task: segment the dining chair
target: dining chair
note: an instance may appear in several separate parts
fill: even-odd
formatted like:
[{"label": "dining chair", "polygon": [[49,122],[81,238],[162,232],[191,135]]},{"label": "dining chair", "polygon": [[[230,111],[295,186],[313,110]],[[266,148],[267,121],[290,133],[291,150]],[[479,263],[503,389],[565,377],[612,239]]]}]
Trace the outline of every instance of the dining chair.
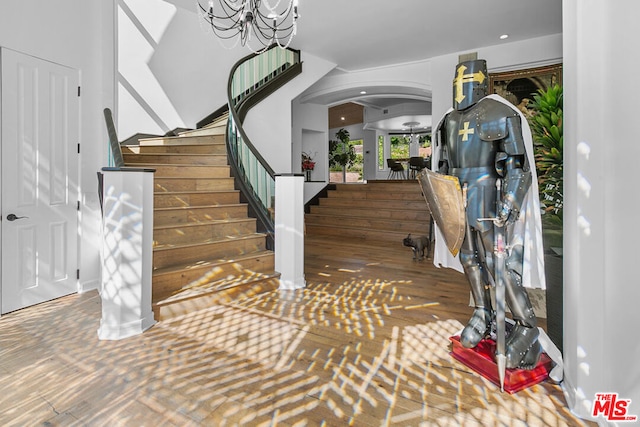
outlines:
[{"label": "dining chair", "polygon": [[419,156],[409,157],[409,167],[410,179],[415,179],[420,171],[426,167],[426,162],[424,158]]},{"label": "dining chair", "polygon": [[405,170],[403,164],[393,159],[387,159],[387,165],[389,169],[389,174],[387,179],[405,179]]}]

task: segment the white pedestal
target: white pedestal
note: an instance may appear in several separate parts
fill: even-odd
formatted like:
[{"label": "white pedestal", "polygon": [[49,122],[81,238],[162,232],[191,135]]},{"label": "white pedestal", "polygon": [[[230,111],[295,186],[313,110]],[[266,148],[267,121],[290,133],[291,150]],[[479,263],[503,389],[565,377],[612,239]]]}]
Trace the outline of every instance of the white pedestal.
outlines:
[{"label": "white pedestal", "polygon": [[102,282],[101,286],[102,316],[98,333],[99,339],[108,340],[118,340],[142,333],[155,323],[151,301],[153,218],[153,170],[149,169],[119,168],[103,168],[102,173],[103,214],[102,239]]},{"label": "white pedestal", "polygon": [[304,175],[281,175],[276,177],[275,198],[275,269],[281,274],[280,281],[280,289],[287,290],[304,288],[306,283],[304,276]]}]

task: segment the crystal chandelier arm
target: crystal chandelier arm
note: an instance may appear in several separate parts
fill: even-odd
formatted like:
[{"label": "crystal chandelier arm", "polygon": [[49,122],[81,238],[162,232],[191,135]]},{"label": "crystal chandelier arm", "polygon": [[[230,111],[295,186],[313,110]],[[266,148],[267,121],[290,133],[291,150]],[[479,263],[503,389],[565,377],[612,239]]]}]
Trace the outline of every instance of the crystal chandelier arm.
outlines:
[{"label": "crystal chandelier arm", "polygon": [[[219,7],[214,8],[214,1],[212,0],[208,2],[208,7],[204,7],[198,0],[198,5],[205,19],[210,22],[214,20],[231,20],[234,22],[234,26],[239,22],[241,17],[244,10],[244,6],[236,9],[227,3],[228,0],[222,1],[218,0]],[[213,12],[218,9],[225,14],[218,16]]]},{"label": "crystal chandelier arm", "polygon": [[[298,0],[288,0],[288,5],[280,14],[275,11],[281,4],[283,0],[278,0],[273,7],[267,0],[209,0],[206,8],[197,0],[202,17],[211,27],[215,35],[221,39],[229,39],[239,36],[242,46],[247,46],[252,40],[256,40],[265,48],[276,42],[280,47],[287,47],[296,33],[296,21],[298,17],[297,6]],[[250,45],[252,51],[257,52]],[[281,42],[286,41],[286,46]],[[261,9],[263,7],[268,10]]]},{"label": "crystal chandelier arm", "polygon": [[[256,17],[259,19],[254,19],[254,25],[256,28],[256,32],[259,31],[261,36],[266,39],[279,38],[288,38],[295,30],[296,25],[294,19],[291,24],[285,27],[281,26],[288,19],[292,12],[292,8],[289,8],[285,15],[274,17],[268,17],[261,13]],[[276,21],[280,20],[280,22]]]}]

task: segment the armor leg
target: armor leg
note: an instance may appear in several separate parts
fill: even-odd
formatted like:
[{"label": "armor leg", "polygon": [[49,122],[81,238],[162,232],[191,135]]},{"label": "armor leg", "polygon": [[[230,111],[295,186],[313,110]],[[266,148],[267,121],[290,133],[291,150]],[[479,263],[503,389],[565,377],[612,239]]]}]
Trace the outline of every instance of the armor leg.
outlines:
[{"label": "armor leg", "polygon": [[541,355],[541,348],[538,338],[539,332],[537,326],[537,319],[527,293],[521,282],[522,246],[513,247],[506,264],[506,275],[505,279],[506,301],[516,324],[507,338],[505,345],[506,349],[506,368],[534,369]]},{"label": "armor leg", "polygon": [[460,341],[463,346],[467,348],[473,348],[486,336],[490,333],[492,314],[492,309],[490,291],[483,269],[483,265],[478,255],[478,246],[475,241],[473,232],[468,228],[464,243],[460,253],[460,259],[470,286],[475,308],[472,316],[463,330],[461,334]]}]

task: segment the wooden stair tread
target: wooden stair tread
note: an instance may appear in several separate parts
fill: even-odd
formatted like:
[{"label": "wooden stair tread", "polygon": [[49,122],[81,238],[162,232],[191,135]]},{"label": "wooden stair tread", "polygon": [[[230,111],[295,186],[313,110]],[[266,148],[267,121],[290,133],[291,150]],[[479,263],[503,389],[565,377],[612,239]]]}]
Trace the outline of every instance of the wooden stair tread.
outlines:
[{"label": "wooden stair tread", "polygon": [[[341,215],[339,212],[335,214],[307,214],[305,218],[316,218],[329,219],[342,218],[333,222],[340,224],[340,221],[370,221],[391,222],[396,223],[401,221],[397,220],[391,221],[385,218],[373,217],[369,216],[351,215]],[[409,219],[404,220],[403,218],[402,222],[411,223],[422,224],[426,221],[423,220]]]},{"label": "wooden stair tread", "polygon": [[[428,208],[408,207],[403,207],[402,209],[386,207],[375,208],[375,210],[364,207],[353,207],[355,213],[346,212],[338,206],[322,205],[311,206],[312,209],[319,209],[323,211],[329,212],[333,215],[340,216],[358,216],[367,217],[366,213],[370,212],[372,216],[378,216],[382,213],[392,213],[390,212],[399,213],[406,212],[415,213],[413,212],[422,213],[429,213]],[[307,214],[308,215],[323,215],[323,213],[315,213]]]},{"label": "wooden stair tread", "polygon": [[155,191],[154,196],[158,195],[161,196],[168,196],[182,194],[206,194],[213,193],[211,194],[222,193],[238,193],[240,190],[231,189],[226,190],[198,190],[176,191]]},{"label": "wooden stair tread", "polygon": [[138,145],[142,146],[153,145],[198,145],[211,143],[212,140],[223,139],[224,137],[224,132],[220,133],[213,133],[179,136],[169,136],[149,138],[142,138],[138,140]]},{"label": "wooden stair tread", "polygon": [[154,230],[163,230],[175,228],[195,227],[199,227],[209,225],[230,224],[237,223],[254,222],[257,220],[254,218],[250,218],[236,218],[214,219],[199,222],[183,223],[172,224],[166,225],[154,226]]},{"label": "wooden stair tread", "polygon": [[311,207],[309,215],[325,215],[348,216],[374,217],[379,218],[401,217],[404,215],[429,215],[429,210],[415,207],[409,207],[400,209],[384,207],[373,209],[366,207],[350,207],[349,211],[337,206],[323,205],[315,205]]},{"label": "wooden stair tread", "polygon": [[[366,240],[377,240],[388,241],[388,238],[376,237],[377,236],[391,236],[404,238],[411,231],[404,231],[385,229],[367,229],[360,227],[345,226],[339,225],[329,226],[310,224],[306,224],[307,235],[313,236],[316,235],[332,235],[338,237],[342,236],[346,238],[353,237],[357,235]],[[426,234],[425,230],[415,230],[410,234]],[[321,231],[315,232],[316,229],[322,229]]]},{"label": "wooden stair tread", "polygon": [[405,234],[408,232],[404,231],[391,229],[372,229],[368,228],[364,229],[363,227],[343,225],[339,224],[329,225],[307,223],[306,225],[307,227],[322,228],[332,229],[351,230],[364,230],[368,232],[383,231],[381,232],[390,233]]},{"label": "wooden stair tread", "polygon": [[[388,208],[389,204],[388,201],[380,200],[362,199],[352,200],[341,198],[328,199],[321,199],[319,206],[330,207],[328,206],[343,208],[364,208],[375,209]],[[426,203],[423,201],[413,200],[411,201],[394,201],[396,209],[402,208],[403,209],[412,209],[421,210],[424,206],[426,210]]]},{"label": "wooden stair tread", "polygon": [[[175,147],[174,145],[161,144],[155,145],[149,144],[141,145],[123,145],[121,149],[129,154],[142,154],[135,151],[137,150],[154,149],[158,149],[166,147],[169,150]],[[182,137],[181,141],[182,143],[177,145],[183,147],[196,147],[198,148],[205,147],[208,145],[218,147],[216,146],[225,145],[225,141],[212,141],[200,143],[195,143],[189,142],[188,138]],[[163,137],[157,137],[155,138],[149,138],[152,139],[159,139]]]},{"label": "wooden stair tread", "polygon": [[[183,156],[188,157],[211,156],[226,156],[226,154],[217,154],[213,153],[209,154],[195,153],[188,153],[170,152],[172,151],[166,152],[156,152],[138,153],[131,151],[127,152],[122,153],[124,154],[134,156],[144,157],[151,156]],[[213,146],[217,146],[219,144],[208,144]],[[150,146],[142,146],[141,148],[147,148]],[[182,145],[182,147],[187,147],[190,145]],[[197,146],[202,146],[206,144],[201,144]]]},{"label": "wooden stair tread", "polygon": [[236,189],[227,156],[227,147],[224,138],[228,117],[228,112],[216,118],[202,129],[180,129],[164,136],[145,135],[137,139],[137,144],[122,146],[125,164],[135,168],[154,168],[154,206],[152,295],[154,311],[162,318],[205,308],[219,298],[215,293],[225,291],[224,298],[233,296],[227,290],[235,288],[259,289],[268,287],[257,284],[263,281],[273,287],[280,275],[274,271],[275,259],[273,251],[267,250],[267,234],[257,232],[256,219],[248,216],[248,203],[240,203],[240,191]]},{"label": "wooden stair tread", "polygon": [[145,163],[141,162],[139,163],[135,163],[135,166],[138,167],[144,166],[157,168],[160,167],[168,167],[201,168],[228,168],[228,165],[217,165],[195,164],[191,164],[169,163]]},{"label": "wooden stair tread", "polygon": [[240,241],[266,237],[266,233],[253,233],[244,235],[222,238],[213,239],[203,242],[199,242],[187,244],[163,244],[153,247],[153,253],[158,252],[180,248],[193,248],[201,246],[206,246],[220,242]]},{"label": "wooden stair tread", "polygon": [[[182,210],[190,210],[199,209],[203,210],[210,209],[218,209],[228,207],[243,207],[247,204],[237,203],[236,204],[218,205],[209,205],[187,206],[165,207],[159,207],[154,209],[154,211],[161,211]],[[157,192],[153,194],[170,194],[172,193]],[[236,190],[229,190],[232,191],[238,191]]]}]

